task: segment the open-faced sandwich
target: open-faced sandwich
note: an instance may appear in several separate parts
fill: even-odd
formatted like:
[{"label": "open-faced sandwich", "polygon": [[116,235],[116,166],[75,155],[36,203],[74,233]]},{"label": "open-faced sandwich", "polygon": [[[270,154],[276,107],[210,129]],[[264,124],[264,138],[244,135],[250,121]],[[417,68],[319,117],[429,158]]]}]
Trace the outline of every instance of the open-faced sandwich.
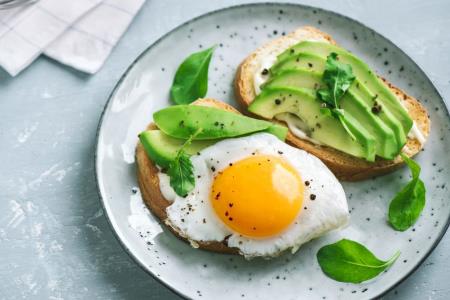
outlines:
[{"label": "open-faced sandwich", "polygon": [[346,197],[341,185],[329,169],[316,157],[284,143],[287,132],[286,127],[241,115],[233,108],[225,103],[210,99],[200,99],[189,105],[176,105],[158,111],[153,115],[154,122],[141,134],[136,154],[138,170],[138,179],[143,198],[149,209],[179,237],[190,242],[191,246],[224,253],[239,253],[247,257],[273,257],[288,249],[294,252],[304,243],[346,224],[349,217]]},{"label": "open-faced sandwich", "polygon": [[[241,254],[247,258],[258,257],[274,257],[286,250],[297,251],[301,245],[330,231],[346,225],[350,218],[345,193],[338,179],[357,180],[389,172],[405,162],[411,171],[411,179],[391,200],[388,210],[388,221],[395,230],[404,231],[411,227],[419,217],[425,204],[425,185],[420,178],[420,166],[410,158],[421,150],[430,130],[430,122],[423,106],[416,100],[378,76],[361,60],[349,52],[337,46],[328,35],[310,27],[304,27],[265,45],[251,54],[239,67],[235,83],[236,96],[249,112],[266,120],[257,119],[243,115],[227,104],[213,99],[203,99],[207,92],[208,70],[214,47],[190,55],[178,68],[171,89],[171,99],[175,104],[154,113],[153,122],[140,135],[136,153],[139,185],[146,205],[177,236],[195,247],[223,253]],[[335,243],[323,246],[317,253],[317,260],[324,273],[335,280],[356,283],[372,279],[392,265],[399,256],[399,251],[386,261],[379,259],[360,243],[345,238]]]},{"label": "open-faced sandwich", "polygon": [[402,152],[410,157],[421,151],[430,130],[430,123],[426,110],[418,101],[376,74],[367,64],[350,52],[338,46],[330,36],[312,27],[303,27],[270,42],[257,49],[244,60],[238,69],[235,81],[235,92],[239,101],[251,114],[276,122],[285,122],[289,128],[287,143],[305,150],[320,158],[334,173],[340,180],[358,180],[387,173],[397,168],[404,160],[398,155]]}]

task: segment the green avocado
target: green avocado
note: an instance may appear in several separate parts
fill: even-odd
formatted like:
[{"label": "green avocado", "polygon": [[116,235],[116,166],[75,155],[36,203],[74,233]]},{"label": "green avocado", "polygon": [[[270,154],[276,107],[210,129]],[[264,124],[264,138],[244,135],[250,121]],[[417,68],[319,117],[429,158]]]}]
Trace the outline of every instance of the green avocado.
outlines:
[{"label": "green avocado", "polygon": [[260,88],[271,87],[278,87],[287,86],[298,87],[317,90],[323,86],[322,79],[322,73],[299,68],[301,69],[282,69],[263,84]]},{"label": "green avocado", "polygon": [[205,140],[235,137],[257,132],[267,132],[276,135],[279,139],[284,141],[287,131],[286,127],[269,122],[255,119],[238,114],[211,107],[190,105],[175,105],[161,110],[154,113],[153,117],[154,121],[160,130],[171,137],[182,139],[187,139],[201,128],[201,131],[195,136],[194,140]]},{"label": "green avocado", "polygon": [[[359,96],[354,94],[351,90],[341,99],[341,108],[352,116],[370,133],[375,137],[376,143],[376,154],[387,159],[392,159],[396,157],[401,149],[398,144],[393,131],[379,116],[371,111],[373,100],[369,107],[366,101],[361,100]],[[298,87],[318,90],[322,85],[321,80],[322,74],[306,70],[299,69],[297,70],[287,70],[281,71],[274,77],[265,84],[265,87],[270,88]]]},{"label": "green avocado", "polygon": [[[373,107],[376,101],[383,108],[378,113],[378,115],[389,128],[394,132],[399,149],[407,142],[407,136],[400,121],[397,119],[383,99],[378,97],[369,90],[366,85],[356,78],[348,92],[365,102],[369,107]],[[280,86],[280,80],[278,77],[284,74],[289,74],[290,80],[292,83],[297,82],[295,71],[308,71],[312,72],[313,79],[302,80],[302,85],[299,87],[316,88],[316,81],[320,75],[319,82],[321,82],[321,76],[323,73],[325,67],[326,59],[321,57],[316,56],[315,62],[310,69],[296,60],[296,55],[285,59],[282,62],[276,63],[281,65],[277,68],[277,73],[272,76],[262,87],[271,85],[276,86]],[[305,53],[300,53],[310,56],[314,56],[313,54]],[[301,78],[307,78],[305,72]],[[284,82],[286,79],[282,79]]]},{"label": "green avocado", "polygon": [[[178,151],[185,142],[187,140],[173,138],[165,134],[159,130],[148,130],[140,133],[139,138],[148,156],[158,165],[163,168],[167,168],[169,164],[176,156]],[[193,155],[205,148],[217,142],[219,140],[205,140],[201,141],[193,141],[184,148],[187,154]]]},{"label": "green avocado", "polygon": [[355,80],[351,87],[347,90],[353,95],[364,101],[368,105],[372,107],[377,103],[381,105],[382,109],[378,111],[377,116],[388,126],[392,129],[396,138],[398,146],[400,151],[405,144],[407,140],[407,136],[404,131],[402,125],[398,119],[394,115],[388,107],[383,101],[379,101],[378,97],[373,94],[367,89],[366,85],[362,83],[358,80]]},{"label": "green avocado", "polygon": [[325,59],[330,53],[334,52],[338,54],[339,60],[343,63],[351,65],[353,72],[360,82],[364,84],[372,94],[377,95],[377,101],[381,103],[381,105],[387,107],[402,125],[404,133],[407,134],[412,127],[413,121],[406,110],[395,95],[368,66],[367,64],[349,52],[339,47],[329,43],[313,41],[303,41],[291,47],[278,56],[277,60],[280,64],[284,60],[301,53],[312,53]]},{"label": "green avocado", "polygon": [[352,155],[358,157],[364,158],[369,161],[374,161],[376,152],[375,145],[375,138],[351,115],[346,112],[347,125],[355,136],[357,140],[353,140],[338,120],[332,116],[325,114],[321,112],[321,103],[316,100],[315,90],[289,87],[277,88],[272,88],[266,87],[255,99],[248,108],[250,112],[254,113],[268,119],[274,118],[277,114],[286,113],[290,113],[295,114],[298,118],[304,122],[309,130],[307,133],[310,137],[324,144]]},{"label": "green avocado", "polygon": [[325,61],[322,57],[315,55],[311,53],[300,53],[295,55],[291,55],[285,59],[281,60],[279,57],[276,62],[270,69],[271,75],[274,75],[283,70],[292,69],[302,69],[314,71],[315,70],[324,70],[325,66]]}]

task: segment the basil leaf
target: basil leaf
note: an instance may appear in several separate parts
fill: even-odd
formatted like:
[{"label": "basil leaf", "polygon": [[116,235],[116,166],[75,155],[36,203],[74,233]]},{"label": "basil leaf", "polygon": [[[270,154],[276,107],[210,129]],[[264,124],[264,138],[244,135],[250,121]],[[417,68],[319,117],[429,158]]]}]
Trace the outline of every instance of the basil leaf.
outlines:
[{"label": "basil leaf", "polygon": [[389,260],[385,261],[379,259],[364,246],[354,241],[346,239],[343,239],[338,242],[323,247],[318,251],[317,256],[318,262],[323,272],[329,277],[337,281],[343,282],[358,283],[371,279],[375,277],[394,263],[401,253],[397,251]]},{"label": "basil leaf", "polygon": [[355,79],[356,78],[353,74],[351,66],[347,64],[344,64],[338,61],[338,56],[336,53],[332,52],[327,58],[325,69],[321,80],[325,83],[326,87],[322,88],[317,91],[317,98],[324,103],[330,109],[333,116],[339,120],[344,128],[354,141],[356,138],[346,123],[345,116],[340,110],[339,101],[349,88]]},{"label": "basil leaf", "polygon": [[206,94],[208,86],[208,70],[209,66],[215,46],[205,50],[194,53],[185,59],[179,67],[176,73],[170,92],[172,101],[178,104],[188,104],[199,98],[204,97]]},{"label": "basil leaf", "polygon": [[412,179],[392,200],[389,207],[389,222],[395,230],[402,231],[406,230],[416,222],[425,205],[425,197],[426,191],[424,183],[419,177],[421,169],[417,163],[402,153],[401,156],[402,158],[410,169],[412,174]]},{"label": "basil leaf", "polygon": [[170,186],[173,188],[177,195],[184,197],[195,187],[195,183],[194,170],[190,157],[184,150],[192,141],[202,130],[200,127],[196,132],[189,137],[189,138],[178,151],[176,156],[174,160],[170,162],[167,173],[170,178]]}]

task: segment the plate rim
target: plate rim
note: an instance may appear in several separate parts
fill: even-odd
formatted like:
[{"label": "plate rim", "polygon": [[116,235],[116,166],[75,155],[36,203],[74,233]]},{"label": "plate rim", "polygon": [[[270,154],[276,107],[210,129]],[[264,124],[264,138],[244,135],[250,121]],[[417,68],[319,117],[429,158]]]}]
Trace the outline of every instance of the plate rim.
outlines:
[{"label": "plate rim", "polygon": [[[370,32],[380,37],[411,61],[416,68],[420,71],[435,92],[439,97],[445,109],[446,117],[450,118],[449,108],[441,93],[429,76],[414,59],[388,38],[358,20],[352,18],[340,13],[324,8],[299,3],[283,2],[269,2],[246,3],[224,7],[212,10],[194,17],[176,26],[160,36],[151,44],[144,49],[133,61],[126,69],[114,86],[107,99],[100,116],[96,131],[94,159],[95,171],[95,179],[98,195],[106,218],[115,238],[132,260],[136,262],[138,266],[164,286],[179,296],[185,299],[190,299],[190,296],[184,294],[171,285],[168,281],[159,277],[153,272],[140,260],[135,255],[126,244],[118,232],[109,215],[109,211],[106,206],[106,202],[100,187],[99,170],[100,163],[98,157],[100,138],[100,134],[106,113],[116,92],[135,65],[150,51],[161,42],[173,33],[186,26],[199,20],[215,14],[236,9],[259,6],[263,7],[266,6],[288,6],[301,8],[309,10],[315,10],[341,18],[354,23],[365,28]],[[433,252],[444,236],[450,225],[450,213],[445,224],[432,244],[431,247],[413,268],[397,281],[386,287],[386,289],[371,299],[376,299],[385,295],[403,282],[413,274]]]}]

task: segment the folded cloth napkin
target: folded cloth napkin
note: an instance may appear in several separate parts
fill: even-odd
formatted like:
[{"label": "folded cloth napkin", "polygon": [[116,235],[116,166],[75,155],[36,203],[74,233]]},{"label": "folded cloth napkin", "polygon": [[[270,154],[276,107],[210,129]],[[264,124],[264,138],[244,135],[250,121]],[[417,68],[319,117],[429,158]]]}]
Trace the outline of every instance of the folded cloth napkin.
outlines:
[{"label": "folded cloth napkin", "polygon": [[122,35],[146,0],[41,0],[30,5],[0,12],[0,64],[10,75],[15,76],[29,65],[42,53],[62,63],[91,74],[99,70]]}]

